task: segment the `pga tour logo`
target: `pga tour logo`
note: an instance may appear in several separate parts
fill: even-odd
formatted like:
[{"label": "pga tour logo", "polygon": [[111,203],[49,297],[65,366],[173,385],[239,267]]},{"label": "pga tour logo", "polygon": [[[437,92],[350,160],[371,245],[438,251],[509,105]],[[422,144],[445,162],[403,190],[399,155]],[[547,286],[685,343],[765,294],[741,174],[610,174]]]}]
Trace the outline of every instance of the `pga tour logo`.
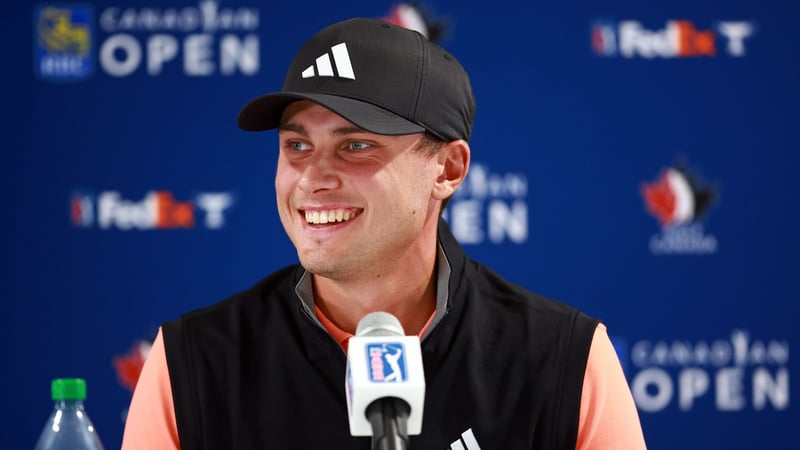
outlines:
[{"label": "pga tour logo", "polygon": [[399,382],[404,382],[408,381],[408,375],[405,356],[405,349],[402,343],[394,343],[366,344],[366,354],[368,359],[369,373],[369,380],[372,382],[384,383]]}]

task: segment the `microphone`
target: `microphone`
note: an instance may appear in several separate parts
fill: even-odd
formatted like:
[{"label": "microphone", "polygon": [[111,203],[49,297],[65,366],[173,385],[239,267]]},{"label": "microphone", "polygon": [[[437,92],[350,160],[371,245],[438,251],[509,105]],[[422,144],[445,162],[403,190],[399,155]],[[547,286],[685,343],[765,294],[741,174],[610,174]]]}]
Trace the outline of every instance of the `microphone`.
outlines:
[{"label": "microphone", "polygon": [[363,317],[357,327],[355,336],[350,339],[348,346],[346,381],[345,386],[351,436],[372,436],[372,450],[404,449],[408,447],[408,436],[421,434],[425,387],[425,382],[419,338],[415,336],[405,336],[402,326],[396,317],[386,312],[373,312]]}]

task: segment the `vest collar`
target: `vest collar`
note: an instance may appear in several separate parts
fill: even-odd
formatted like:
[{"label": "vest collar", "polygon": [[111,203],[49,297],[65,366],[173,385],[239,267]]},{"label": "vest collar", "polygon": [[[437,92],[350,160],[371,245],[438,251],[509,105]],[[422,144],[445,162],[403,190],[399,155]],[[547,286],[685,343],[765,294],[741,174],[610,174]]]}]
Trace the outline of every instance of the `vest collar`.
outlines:
[{"label": "vest collar", "polygon": [[[465,264],[466,255],[460,245],[452,234],[446,221],[440,218],[438,225],[437,283],[437,291],[436,308],[433,320],[422,338],[423,343],[436,330],[439,323],[452,309],[453,294],[458,291]],[[326,332],[315,312],[312,278],[312,274],[303,268],[302,274],[294,287],[295,293],[300,302],[301,307],[304,313],[317,327]]]}]

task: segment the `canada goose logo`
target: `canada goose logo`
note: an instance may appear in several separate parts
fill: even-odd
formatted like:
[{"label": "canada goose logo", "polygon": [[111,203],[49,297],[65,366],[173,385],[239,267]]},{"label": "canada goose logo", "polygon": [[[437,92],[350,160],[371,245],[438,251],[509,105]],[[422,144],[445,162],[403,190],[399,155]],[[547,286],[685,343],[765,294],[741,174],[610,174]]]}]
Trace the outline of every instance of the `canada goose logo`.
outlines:
[{"label": "canada goose logo", "polygon": [[[356,80],[347,48],[346,43],[341,43],[331,47],[331,51],[317,58],[315,63],[307,67],[302,73],[302,78],[311,78],[316,76],[327,77],[334,77],[338,75],[339,78],[343,78]],[[330,57],[331,53],[333,56],[333,62]],[[333,72],[335,67],[336,73]]]}]

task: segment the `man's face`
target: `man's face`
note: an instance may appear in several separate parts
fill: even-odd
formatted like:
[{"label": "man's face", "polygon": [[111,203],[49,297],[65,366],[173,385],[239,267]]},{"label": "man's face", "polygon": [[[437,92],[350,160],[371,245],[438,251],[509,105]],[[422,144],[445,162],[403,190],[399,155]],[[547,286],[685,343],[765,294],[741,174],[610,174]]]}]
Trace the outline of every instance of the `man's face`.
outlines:
[{"label": "man's face", "polygon": [[422,135],[386,136],[366,132],[330,110],[309,101],[298,101],[290,105],[284,112],[279,133],[280,150],[275,183],[278,209],[283,226],[296,248],[302,265],[314,274],[334,279],[348,280],[366,276],[379,276],[396,264],[408,264],[431,240],[423,238],[423,226],[430,230],[431,220],[436,221],[438,216],[438,203],[431,195],[439,170],[437,159],[422,151],[414,151]]}]

